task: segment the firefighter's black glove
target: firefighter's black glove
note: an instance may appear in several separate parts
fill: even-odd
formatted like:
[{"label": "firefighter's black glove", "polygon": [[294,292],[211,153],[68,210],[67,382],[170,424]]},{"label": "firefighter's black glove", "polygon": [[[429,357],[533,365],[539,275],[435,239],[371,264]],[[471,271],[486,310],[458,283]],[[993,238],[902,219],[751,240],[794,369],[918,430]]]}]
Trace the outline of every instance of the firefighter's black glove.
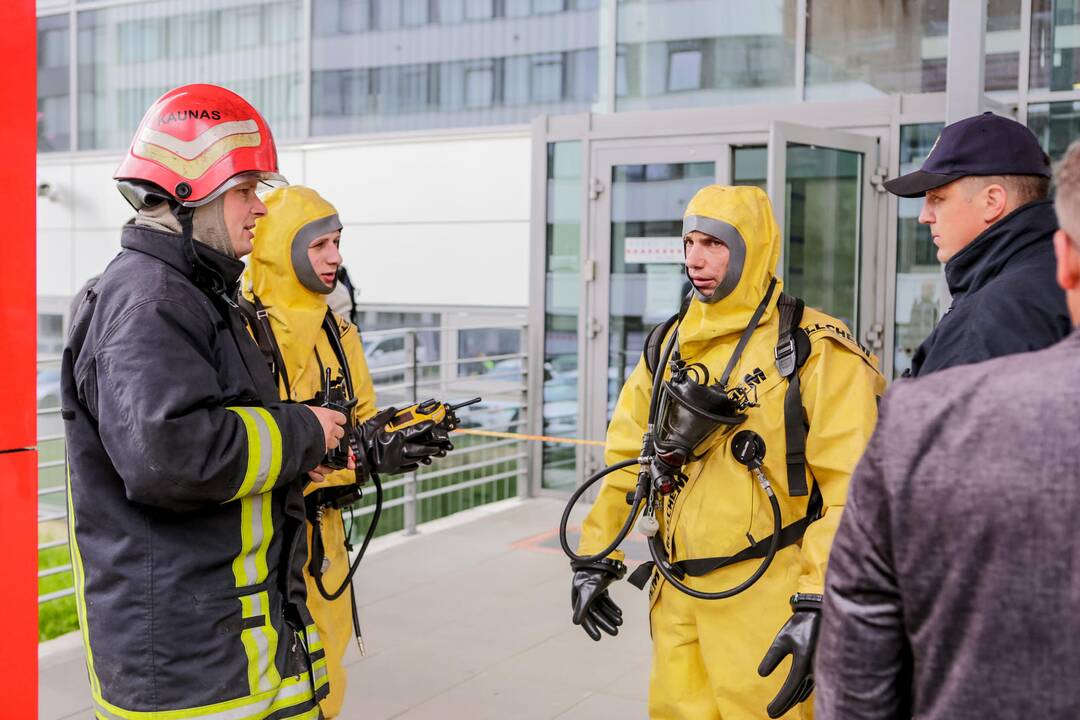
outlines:
[{"label": "firefighter's black glove", "polygon": [[572,562],[571,567],[575,572],[572,579],[571,590],[571,601],[574,624],[580,625],[594,642],[602,638],[601,630],[613,636],[617,635],[619,627],[622,623],[622,611],[611,598],[607,589],[611,583],[622,578],[626,571],[625,565],[619,561],[605,558],[591,563]]},{"label": "firefighter's black glove", "polygon": [[785,656],[792,655],[792,662],[788,675],[779,691],[767,708],[769,718],[778,718],[795,706],[808,698],[814,689],[813,661],[821,620],[821,596],[796,594],[792,599],[793,614],[778,633],[758,668],[759,675],[764,677],[772,673]]},{"label": "firefighter's black glove", "polygon": [[397,412],[395,408],[390,407],[382,410],[361,425],[358,430],[361,459],[356,463],[365,470],[383,474],[397,474],[414,470],[421,464],[430,464],[432,457],[441,457],[454,448],[444,430],[429,420],[392,432],[385,429]]}]

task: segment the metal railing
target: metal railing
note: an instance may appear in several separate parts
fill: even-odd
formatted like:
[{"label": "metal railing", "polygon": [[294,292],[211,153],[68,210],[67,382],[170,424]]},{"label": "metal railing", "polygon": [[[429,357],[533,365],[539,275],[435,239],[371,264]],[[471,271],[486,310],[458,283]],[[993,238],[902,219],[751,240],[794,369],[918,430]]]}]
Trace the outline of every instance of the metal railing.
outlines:
[{"label": "metal railing", "polygon": [[[525,431],[530,407],[527,378],[528,332],[524,325],[453,328],[404,328],[367,332],[362,334],[379,407],[393,406],[401,408],[430,397],[451,402],[482,396],[483,402],[459,412],[463,428],[503,431]],[[519,439],[501,439],[459,433],[452,436],[456,450],[417,471],[384,481],[385,504],[377,535],[402,530],[414,534],[420,524],[476,506],[528,493],[531,444]],[[38,357],[38,445],[39,605],[44,616],[46,606],[73,595],[67,532],[67,508],[63,426],[59,405],[59,357]],[[346,514],[353,538],[363,535],[365,520],[374,510],[374,492],[365,492],[364,498]],[[498,352],[460,355],[459,349],[469,346],[489,346]]]}]

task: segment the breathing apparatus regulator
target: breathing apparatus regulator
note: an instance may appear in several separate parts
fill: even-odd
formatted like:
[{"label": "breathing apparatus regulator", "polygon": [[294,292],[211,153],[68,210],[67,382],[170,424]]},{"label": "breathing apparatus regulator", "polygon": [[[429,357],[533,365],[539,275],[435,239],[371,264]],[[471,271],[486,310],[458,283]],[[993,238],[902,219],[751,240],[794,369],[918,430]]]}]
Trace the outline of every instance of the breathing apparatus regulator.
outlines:
[{"label": "breathing apparatus regulator", "polygon": [[[747,419],[746,411],[756,406],[756,399],[737,389],[729,388],[728,382],[737,362],[772,298],[777,282],[773,280],[742,335],[721,376],[713,382],[707,367],[700,363],[688,363],[677,353],[678,329],[689,307],[693,292],[686,296],[654,371],[647,427],[642,439],[641,456],[611,465],[590,476],[570,497],[562,516],[559,530],[562,549],[575,565],[584,565],[604,559],[624,541],[637,518],[637,527],[647,538],[653,566],[668,582],[681,591],[697,599],[716,600],[731,597],[749,588],[765,573],[780,546],[782,523],[780,507],[763,467],[766,447],[762,437],[749,429],[736,432],[730,444],[737,461],[745,465],[769,500],[773,517],[773,534],[760,564],[748,579],[736,586],[720,592],[707,593],[690,588],[681,581],[685,574],[669,560],[656,515],[666,497],[688,481],[683,469],[690,463],[701,459],[703,451],[717,435],[731,432]],[[567,524],[574,505],[587,490],[608,475],[635,465],[639,466],[637,485],[627,496],[630,511],[620,531],[608,546],[593,555],[578,555],[571,550],[567,537]],[[670,368],[670,379],[664,380],[664,367]]]}]

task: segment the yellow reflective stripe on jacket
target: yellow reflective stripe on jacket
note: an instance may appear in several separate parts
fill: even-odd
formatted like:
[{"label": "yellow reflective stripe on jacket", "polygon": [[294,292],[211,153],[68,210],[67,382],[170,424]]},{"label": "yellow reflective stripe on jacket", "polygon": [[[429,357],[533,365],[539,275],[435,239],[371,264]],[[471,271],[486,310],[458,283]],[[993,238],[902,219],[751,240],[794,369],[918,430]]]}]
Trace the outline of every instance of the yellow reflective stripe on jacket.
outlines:
[{"label": "yellow reflective stripe on jacket", "polygon": [[[131,711],[114,706],[95,695],[94,704],[97,716],[106,720],[261,720],[280,711],[312,701],[314,697],[311,680],[307,672],[285,679],[280,686],[269,691],[212,705],[186,709],[155,711]],[[278,717],[294,719],[319,717],[311,709],[292,715],[283,715]],[[312,709],[317,711],[317,705]]]},{"label": "yellow reflective stripe on jacket", "polygon": [[278,643],[278,635],[271,622],[269,610],[269,596],[267,591],[241,596],[242,616],[245,621],[252,618],[260,619],[263,624],[257,627],[245,627],[241,632],[241,638],[248,660],[248,677],[250,692],[259,693],[275,688],[281,683],[281,678],[274,662]]},{"label": "yellow reflective stripe on jacket", "polygon": [[315,624],[314,623],[307,626],[306,629],[309,653],[314,653],[319,650],[323,650],[323,644]]},{"label": "yellow reflective stripe on jacket", "polygon": [[231,407],[226,408],[240,417],[246,432],[248,456],[244,479],[236,493],[230,500],[234,500],[258,493],[264,493],[272,489],[280,471],[281,462],[282,442],[280,431],[275,421],[268,411],[260,407]]},{"label": "yellow reflective stripe on jacket", "polygon": [[[241,507],[241,550],[232,563],[235,584],[238,590],[264,582],[268,578],[267,554],[273,534],[271,497],[265,494],[257,494],[241,498],[239,502]],[[242,618],[262,617],[265,624],[261,627],[242,629],[240,638],[248,661],[247,674],[250,692],[257,693],[277,686],[281,679],[274,664],[277,648],[278,638],[269,617],[269,598],[266,592],[240,596]]]},{"label": "yellow reflective stripe on jacket", "polygon": [[89,636],[85,595],[85,571],[75,530],[75,513],[71,485],[70,464],[66,464],[67,517],[69,542],[72,564],[73,588],[75,592],[77,615],[82,636],[86,655],[86,661],[92,694],[100,695],[100,684],[95,671]]}]

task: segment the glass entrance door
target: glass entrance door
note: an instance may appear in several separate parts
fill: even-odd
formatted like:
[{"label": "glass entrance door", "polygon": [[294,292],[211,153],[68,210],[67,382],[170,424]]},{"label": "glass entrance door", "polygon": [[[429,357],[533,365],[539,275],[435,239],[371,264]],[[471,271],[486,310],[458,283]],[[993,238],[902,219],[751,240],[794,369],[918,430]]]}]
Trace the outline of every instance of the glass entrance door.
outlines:
[{"label": "glass entrance door", "polygon": [[[621,388],[640,358],[646,334],[655,325],[674,314],[689,287],[683,269],[681,231],[684,208],[697,190],[713,182],[757,186],[768,191],[784,239],[778,274],[784,279],[787,291],[847,323],[863,342],[880,349],[878,328],[883,324],[884,268],[879,266],[877,190],[870,180],[877,170],[877,138],[775,122],[767,133],[720,137],[723,141],[645,147],[592,145],[591,157],[590,202],[584,253],[583,296],[585,303],[581,398],[577,425],[589,438],[603,438]],[[589,448],[578,468],[582,478],[601,467],[602,451]]]},{"label": "glass entrance door", "polygon": [[882,348],[885,302],[878,302],[876,277],[885,270],[878,267],[878,242],[863,242],[876,239],[878,191],[870,181],[877,170],[878,139],[870,136],[776,122],[770,128],[767,187],[784,239],[780,269],[787,293],[803,298],[806,303],[840,319],[862,340],[876,351]]},{"label": "glass entrance door", "polygon": [[[590,225],[589,250],[596,263],[596,281],[589,283],[590,320],[586,367],[594,385],[586,388],[585,419],[581,426],[590,429],[590,437],[603,437],[621,388],[639,360],[648,330],[678,311],[681,299],[690,288],[684,272],[681,234],[683,213],[690,199],[702,186],[728,181],[729,144],[705,143],[669,147],[596,149],[594,159],[596,196]],[[601,460],[602,452],[586,453],[585,470],[589,473]]]}]

